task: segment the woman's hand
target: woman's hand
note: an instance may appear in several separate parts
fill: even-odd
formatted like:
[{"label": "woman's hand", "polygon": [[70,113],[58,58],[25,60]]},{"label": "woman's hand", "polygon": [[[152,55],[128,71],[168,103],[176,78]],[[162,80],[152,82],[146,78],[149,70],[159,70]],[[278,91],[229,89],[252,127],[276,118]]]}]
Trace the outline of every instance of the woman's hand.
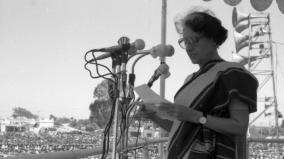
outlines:
[{"label": "woman's hand", "polygon": [[165,120],[159,116],[155,110],[157,110],[158,109],[153,109],[150,107],[148,106],[153,106],[153,104],[147,105],[149,103],[145,103],[141,102],[139,103],[135,103],[140,106],[139,107],[138,111],[135,115],[135,117],[139,118],[143,118],[151,120],[153,122],[165,130],[169,132],[171,130],[173,122],[169,120]]},{"label": "woman's hand", "polygon": [[[186,121],[195,123],[199,123],[199,118],[204,115],[200,112],[182,105],[175,104],[171,103],[152,103],[153,106],[158,107],[159,110],[165,113],[162,114],[164,114],[168,117],[166,118],[182,121]],[[149,104],[151,103],[146,103]]]},{"label": "woman's hand", "polygon": [[139,118],[140,118],[140,117],[148,119],[152,119],[155,115],[156,117],[156,112],[153,111],[146,108],[146,106],[142,103],[140,103],[139,106],[138,112],[134,115]]}]

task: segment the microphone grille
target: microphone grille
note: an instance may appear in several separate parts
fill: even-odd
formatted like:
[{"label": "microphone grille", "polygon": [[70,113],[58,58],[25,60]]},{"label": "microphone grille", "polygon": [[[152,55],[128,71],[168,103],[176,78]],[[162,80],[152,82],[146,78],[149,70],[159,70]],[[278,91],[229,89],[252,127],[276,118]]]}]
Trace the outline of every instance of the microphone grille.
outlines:
[{"label": "microphone grille", "polygon": [[161,64],[157,70],[160,74],[167,74],[169,71],[169,66],[166,64]]},{"label": "microphone grille", "polygon": [[168,55],[166,55],[170,57],[171,55],[172,57],[175,51],[174,47],[171,45],[167,45],[168,51]]},{"label": "microphone grille", "polygon": [[143,50],[145,48],[145,44],[144,40],[140,39],[136,39],[138,40],[135,40],[134,44],[136,49],[139,50]]}]

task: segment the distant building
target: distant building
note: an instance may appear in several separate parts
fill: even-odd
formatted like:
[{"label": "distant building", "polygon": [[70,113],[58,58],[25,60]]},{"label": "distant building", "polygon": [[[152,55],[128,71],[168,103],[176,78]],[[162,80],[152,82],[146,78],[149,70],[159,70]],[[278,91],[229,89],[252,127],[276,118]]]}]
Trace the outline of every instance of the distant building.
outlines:
[{"label": "distant building", "polygon": [[159,137],[159,132],[157,128],[157,130],[153,128],[147,129],[143,128],[145,127],[140,127],[139,131],[137,127],[130,127],[128,133],[129,131],[129,136],[132,137],[137,137],[139,136],[145,138],[154,138]]},{"label": "distant building", "polygon": [[54,120],[45,118],[34,120],[36,119],[29,119],[25,117],[19,117],[15,118],[9,117],[11,118],[1,118],[0,121],[0,132],[18,132],[29,131],[33,131],[36,129],[45,128],[54,127]]},{"label": "distant building", "polygon": [[0,119],[0,126],[1,130],[0,130],[2,133],[5,132],[20,132],[27,131],[30,126],[35,124],[35,120],[33,119],[28,119],[24,117],[13,118],[9,117],[11,118],[4,118]]},{"label": "distant building", "polygon": [[42,119],[38,119],[36,122],[37,125],[38,123],[38,127],[41,128],[47,128],[54,127],[54,119],[44,118],[40,118]]},{"label": "distant building", "polygon": [[2,133],[6,131],[6,125],[8,125],[10,123],[7,119],[3,118],[0,118],[0,132]]}]

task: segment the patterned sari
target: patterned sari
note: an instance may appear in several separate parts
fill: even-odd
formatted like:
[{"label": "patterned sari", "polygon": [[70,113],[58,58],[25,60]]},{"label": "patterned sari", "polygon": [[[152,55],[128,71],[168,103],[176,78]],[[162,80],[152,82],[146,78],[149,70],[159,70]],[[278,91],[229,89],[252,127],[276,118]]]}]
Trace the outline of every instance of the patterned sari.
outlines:
[{"label": "patterned sari", "polygon": [[[176,94],[175,97],[174,103],[184,105],[211,115],[224,118],[230,118],[229,109],[229,104],[232,98],[236,96],[244,102],[248,104],[250,113],[256,111],[256,100],[257,96],[256,92],[258,85],[257,79],[241,65],[237,63],[228,62],[218,60],[220,61],[210,61],[202,68],[197,72],[187,77],[186,81]],[[175,121],[169,135],[168,155],[168,159],[211,159],[215,158],[226,159],[234,159],[236,155],[236,147],[235,136],[228,134],[222,134],[210,129],[209,129],[202,125],[188,122]]]}]

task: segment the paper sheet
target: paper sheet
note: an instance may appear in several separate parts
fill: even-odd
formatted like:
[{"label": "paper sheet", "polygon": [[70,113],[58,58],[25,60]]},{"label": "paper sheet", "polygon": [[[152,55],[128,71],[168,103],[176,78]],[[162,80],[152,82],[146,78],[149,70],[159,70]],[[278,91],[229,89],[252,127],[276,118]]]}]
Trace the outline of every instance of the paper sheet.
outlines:
[{"label": "paper sheet", "polygon": [[159,95],[156,93],[145,84],[142,85],[138,86],[134,88],[135,91],[139,96],[145,103],[159,103],[164,102],[169,103],[171,102],[163,98]]},{"label": "paper sheet", "polygon": [[[163,98],[151,89],[145,84],[138,86],[134,88],[134,90],[139,96],[143,101],[145,103],[171,103],[171,102]],[[148,109],[151,110],[157,113],[158,116],[165,119],[168,119],[168,115],[166,115],[165,111],[162,111],[157,108],[159,107],[153,106],[145,105],[147,110]]]}]

